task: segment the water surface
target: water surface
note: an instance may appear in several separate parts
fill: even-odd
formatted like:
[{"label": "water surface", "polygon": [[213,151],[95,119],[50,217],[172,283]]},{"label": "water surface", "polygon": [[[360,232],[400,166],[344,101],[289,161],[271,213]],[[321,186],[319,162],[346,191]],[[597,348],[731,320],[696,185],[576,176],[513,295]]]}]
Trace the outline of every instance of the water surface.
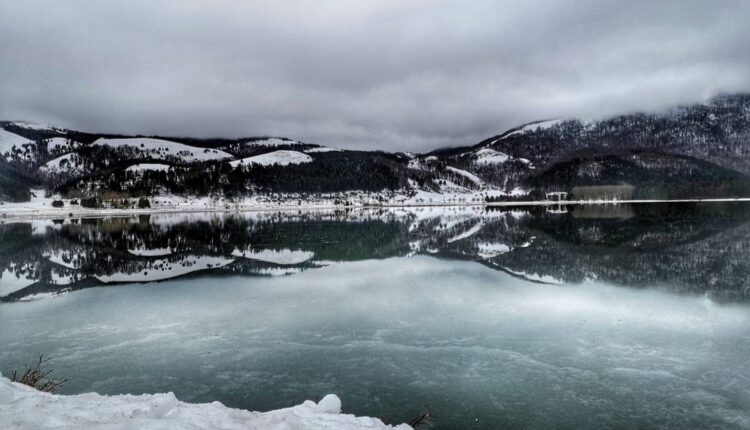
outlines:
[{"label": "water surface", "polygon": [[396,424],[430,409],[433,416],[430,428],[750,428],[750,267],[750,204],[694,204],[578,207],[553,211],[488,211],[478,208],[432,208],[398,211],[160,215],[148,217],[42,221],[0,224],[0,371],[5,373],[42,353],[54,357],[55,372],[70,379],[63,393],[94,391],[109,394],[173,391],[181,400],[199,402],[220,401],[229,406],[260,410],[283,407],[332,392],[340,395],[346,412],[387,417]]}]

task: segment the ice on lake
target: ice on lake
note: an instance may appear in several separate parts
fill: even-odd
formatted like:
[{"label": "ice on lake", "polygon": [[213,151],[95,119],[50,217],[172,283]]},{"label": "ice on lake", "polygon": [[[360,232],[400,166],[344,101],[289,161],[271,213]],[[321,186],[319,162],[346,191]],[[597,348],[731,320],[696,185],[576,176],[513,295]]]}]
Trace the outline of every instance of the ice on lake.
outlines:
[{"label": "ice on lake", "polygon": [[[95,391],[103,394],[173,392],[181,401],[202,402],[220,401],[229,406],[254,410],[276,409],[336,392],[350,414],[391,417],[393,423],[406,421],[428,408],[432,413],[432,428],[743,428],[750,426],[750,321],[747,251],[750,216],[736,207],[727,212],[695,207],[662,209],[627,208],[628,218],[603,210],[604,215],[489,213],[445,213],[434,216],[393,214],[247,217],[219,216],[185,220],[133,219],[59,222],[42,237],[25,223],[2,224],[1,285],[15,285],[0,305],[0,371],[5,373],[42,353],[54,357],[55,372],[69,379],[64,393]],[[193,269],[159,282],[103,283],[95,280],[113,273],[139,273],[205,262],[206,257],[232,259],[231,263]],[[50,281],[52,272],[71,277],[64,286]],[[171,253],[129,253],[133,250],[169,249]]]}]

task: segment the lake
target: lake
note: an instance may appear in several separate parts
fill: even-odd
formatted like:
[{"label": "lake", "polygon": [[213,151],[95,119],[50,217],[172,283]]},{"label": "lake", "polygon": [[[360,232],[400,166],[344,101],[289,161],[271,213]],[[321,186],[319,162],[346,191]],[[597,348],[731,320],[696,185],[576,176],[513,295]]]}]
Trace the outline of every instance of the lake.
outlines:
[{"label": "lake", "polygon": [[0,370],[4,375],[43,354],[51,358],[56,375],[68,378],[62,394],[95,391],[104,394],[174,392],[181,401],[220,402],[232,407],[254,410],[276,409],[335,392],[342,398],[344,412],[381,417],[398,424],[430,410],[432,429],[750,428],[750,203],[695,203],[521,208],[443,207],[345,211],[160,214],[122,218],[43,220],[0,223]]}]

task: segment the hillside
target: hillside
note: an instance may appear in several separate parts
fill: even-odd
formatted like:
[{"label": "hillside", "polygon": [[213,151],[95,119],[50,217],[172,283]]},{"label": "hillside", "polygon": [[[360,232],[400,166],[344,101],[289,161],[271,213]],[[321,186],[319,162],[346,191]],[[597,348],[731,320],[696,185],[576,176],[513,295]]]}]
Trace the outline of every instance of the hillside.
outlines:
[{"label": "hillside", "polygon": [[540,199],[545,191],[575,191],[584,198],[602,198],[613,187],[637,198],[750,197],[750,95],[722,95],[702,104],[678,107],[662,114],[629,114],[598,121],[570,120],[550,120],[519,126],[472,146],[441,150],[422,154],[343,150],[279,137],[253,137],[237,139],[201,139],[154,136],[125,136],[96,134],[22,122],[0,121],[0,201],[28,201],[31,188],[41,188],[62,198],[78,199],[95,197],[109,203],[159,195],[222,196],[229,199],[274,194],[305,196],[325,193],[345,202],[347,193],[355,192],[384,202],[383,192],[396,193],[422,201],[480,201],[484,199]]}]

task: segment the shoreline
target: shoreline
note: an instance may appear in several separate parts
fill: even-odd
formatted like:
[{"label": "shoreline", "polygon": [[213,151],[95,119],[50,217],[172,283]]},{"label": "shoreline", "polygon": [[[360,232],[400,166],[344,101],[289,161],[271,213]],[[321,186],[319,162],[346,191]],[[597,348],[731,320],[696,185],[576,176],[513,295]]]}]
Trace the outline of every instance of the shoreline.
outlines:
[{"label": "shoreline", "polygon": [[369,204],[353,205],[320,204],[298,205],[248,205],[229,207],[200,207],[179,205],[172,207],[161,207],[138,209],[97,209],[77,207],[49,208],[40,209],[14,208],[8,209],[0,206],[0,223],[18,221],[42,219],[90,218],[147,215],[158,214],[201,213],[221,213],[306,211],[345,210],[350,209],[365,210],[400,208],[481,207],[486,208],[501,207],[563,206],[641,204],[694,203],[743,202],[750,202],[750,197],[738,198],[692,199],[657,200],[640,199],[636,200],[561,200],[498,202],[489,202],[473,203],[469,202],[455,203],[442,202],[438,203],[394,203],[373,205]]},{"label": "shoreline", "polygon": [[[650,204],[673,203],[684,203],[739,202],[750,202],[750,197],[745,197],[741,198],[722,198],[700,199],[669,199],[665,200],[653,199],[612,200],[573,200],[551,201],[514,202],[510,206],[541,206],[539,205],[549,206],[602,205],[633,204]],[[491,202],[482,204],[485,206],[509,206],[510,202]]]},{"label": "shoreline", "polygon": [[173,392],[148,394],[117,394],[111,395],[88,392],[66,395],[44,392],[18,382],[14,382],[0,374],[0,423],[10,425],[4,428],[30,429],[54,427],[60,429],[125,428],[211,428],[232,429],[289,428],[290,423],[297,429],[401,430],[412,430],[408,424],[387,425],[379,418],[343,413],[341,399],[333,394],[326,395],[317,402],[306,400],[299,404],[261,412],[245,409],[228,407],[217,401],[209,403],[195,403],[179,400]]}]

